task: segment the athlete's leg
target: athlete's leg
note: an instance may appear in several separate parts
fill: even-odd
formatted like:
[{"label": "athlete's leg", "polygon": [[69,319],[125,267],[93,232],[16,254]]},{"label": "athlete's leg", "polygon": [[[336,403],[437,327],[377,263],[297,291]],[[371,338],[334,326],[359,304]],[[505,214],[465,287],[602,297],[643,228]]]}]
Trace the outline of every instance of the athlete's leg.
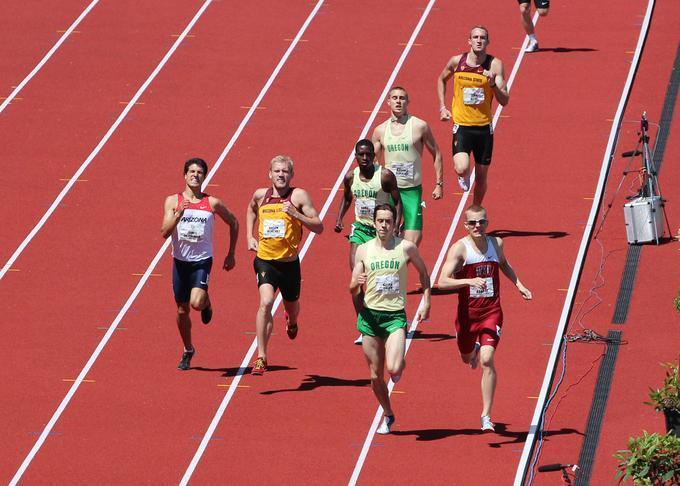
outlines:
[{"label": "athlete's leg", "polygon": [[190,300],[190,304],[193,309],[197,311],[201,311],[205,308],[209,307],[210,303],[207,291],[201,288],[195,288],[197,287],[191,289]]},{"label": "athlete's leg", "polygon": [[372,389],[377,399],[384,411],[385,415],[394,415],[392,410],[387,387],[384,378],[385,352],[385,343],[383,339],[374,336],[364,335],[362,345],[363,351],[369,366],[371,383]]},{"label": "athlete's leg", "polygon": [[405,328],[401,328],[390,334],[387,339],[385,345],[385,362],[386,368],[395,383],[398,381],[405,367]]},{"label": "athlete's leg", "polygon": [[355,257],[358,246],[355,242],[350,242],[349,258],[350,270],[351,271],[353,271],[355,263]]},{"label": "athlete's leg", "polygon": [[403,238],[414,243],[418,246],[422,240],[422,231],[418,230],[411,230],[405,229],[403,232]]},{"label": "athlete's leg", "polygon": [[189,303],[177,303],[177,315],[176,319],[177,325],[185,350],[192,350],[193,348],[191,333],[191,322],[189,314],[190,310]]},{"label": "athlete's leg", "polygon": [[256,317],[256,331],[258,351],[258,357],[266,358],[267,345],[273,329],[272,307],[274,302],[275,294],[274,287],[270,284],[261,284],[259,288],[260,303]]},{"label": "athlete's leg", "polygon": [[481,206],[485,195],[487,190],[487,177],[490,165],[475,164],[475,186],[474,190],[473,203]]},{"label": "athlete's leg", "polygon": [[459,177],[465,177],[469,175],[470,169],[470,155],[464,152],[460,152],[453,155],[454,167],[455,171]]},{"label": "athlete's leg", "polygon": [[492,407],[496,383],[496,372],[494,364],[494,359],[495,347],[488,345],[482,345],[480,351],[480,363],[482,370],[481,386],[483,403],[482,416],[490,416],[491,407]]},{"label": "athlete's leg", "polygon": [[527,35],[533,35],[535,32],[534,27],[531,16],[531,5],[530,0],[519,4],[519,8],[521,16],[521,22],[524,29]]},{"label": "athlete's leg", "polygon": [[297,321],[300,309],[299,300],[291,301],[282,300],[284,308],[289,317],[288,318],[290,325],[297,324]]},{"label": "athlete's leg", "polygon": [[549,12],[549,8],[539,8],[535,10],[538,12],[539,16],[543,17],[547,16]]}]

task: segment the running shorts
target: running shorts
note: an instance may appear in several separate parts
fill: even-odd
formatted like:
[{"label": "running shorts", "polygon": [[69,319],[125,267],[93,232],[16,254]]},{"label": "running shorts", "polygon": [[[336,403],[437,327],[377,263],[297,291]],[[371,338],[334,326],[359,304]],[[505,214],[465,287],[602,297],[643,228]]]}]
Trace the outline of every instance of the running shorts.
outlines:
[{"label": "running shorts", "polygon": [[423,226],[422,203],[422,185],[409,188],[399,188],[400,195],[403,209],[403,222],[405,230],[422,230]]},{"label": "running shorts", "polygon": [[500,340],[502,324],[503,324],[503,314],[500,306],[493,307],[484,309],[464,308],[459,307],[455,325],[457,333],[457,344],[461,354],[469,354],[474,350],[475,342],[479,341],[480,345],[489,345],[496,348]]},{"label": "running shorts", "polygon": [[200,288],[207,291],[209,282],[210,273],[213,261],[212,257],[194,262],[190,262],[179,260],[173,257],[173,289],[176,303],[189,303],[191,291],[194,288]]},{"label": "running shorts", "polygon": [[490,165],[493,151],[493,132],[492,125],[478,126],[466,126],[454,124],[453,131],[453,143],[452,147],[453,155],[460,153],[474,154],[474,159],[476,164],[485,165]]},{"label": "running shorts", "polygon": [[300,263],[299,258],[291,261],[265,260],[255,256],[253,264],[257,279],[258,288],[264,284],[269,284],[273,286],[275,291],[280,289],[283,300],[293,302],[299,299],[301,287],[301,278]]},{"label": "running shorts", "polygon": [[406,328],[407,324],[405,310],[397,311],[396,312],[375,310],[364,307],[357,317],[357,328],[361,334],[384,339],[399,329]]},{"label": "running shorts", "polygon": [[349,237],[349,241],[357,245],[360,245],[371,240],[376,237],[376,231],[374,227],[366,225],[357,221],[352,224]]}]

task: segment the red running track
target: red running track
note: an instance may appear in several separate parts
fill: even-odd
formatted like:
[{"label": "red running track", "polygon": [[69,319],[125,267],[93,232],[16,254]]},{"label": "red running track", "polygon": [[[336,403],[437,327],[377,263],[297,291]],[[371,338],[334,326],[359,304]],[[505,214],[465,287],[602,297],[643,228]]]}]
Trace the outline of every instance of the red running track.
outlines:
[{"label": "red running track", "polygon": [[[576,251],[592,193],[618,94],[604,77],[593,79],[592,73],[605,64],[613,79],[624,78],[639,27],[605,19],[605,7],[586,5],[555,8],[541,29],[542,46],[597,49],[539,53],[525,58],[497,132],[495,161],[487,203],[495,229],[507,231],[510,260],[537,297],[528,307],[509,291],[505,297],[506,331],[498,357],[501,376],[494,416],[506,429],[496,436],[478,435],[479,375],[467,372],[457,361],[451,322],[455,298],[435,297],[431,323],[424,323],[408,357],[409,368],[394,397],[399,420],[395,435],[374,441],[360,482],[482,482],[478,472],[490,458],[496,464],[483,481],[510,482],[533,405],[529,397],[537,393],[555,322]],[[11,302],[12,370],[3,371],[9,392],[1,408],[14,414],[5,433],[16,446],[3,451],[10,478],[69,386],[62,378],[74,378],[121,305],[160,244],[157,232],[162,196],[178,188],[180,161],[196,153],[214,162],[283,51],[311,9],[311,5],[243,6],[217,2],[195,29],[195,33],[111,141],[51,221],[0,285]],[[56,482],[175,482],[181,477],[251,340],[257,295],[243,241],[239,243],[238,268],[228,275],[216,275],[211,291],[218,308],[214,325],[196,330],[197,353],[191,373],[172,372],[180,353],[169,282],[169,259],[164,259],[132,308],[82,386],[25,475],[27,483],[50,477]],[[326,219],[327,232],[314,242],[304,262],[301,333],[294,345],[276,335],[271,343],[273,371],[260,380],[245,376],[194,476],[194,482],[344,482],[349,478],[376,406],[366,382],[367,374],[359,348],[352,346],[354,320],[347,296],[346,240],[329,230],[336,206]],[[389,12],[378,1],[362,5],[371,26],[358,22],[350,2],[325,4],[212,183],[211,189],[241,215],[252,189],[266,182],[266,160],[284,150],[296,158],[296,184],[308,189],[320,209],[368,115],[422,10],[405,1]],[[435,122],[434,80],[448,57],[465,49],[465,27],[451,31],[451,20],[460,9],[442,3],[434,10],[396,82],[408,86],[414,113],[430,120],[444,153],[448,155],[448,126]],[[434,262],[459,199],[447,164],[447,193],[444,201],[428,203],[423,253],[430,267]],[[484,16],[493,36],[492,52],[505,60],[508,73],[522,38],[508,18],[516,15],[514,4],[498,12],[488,3]],[[564,103],[564,93],[572,93],[589,106],[591,129],[584,137],[579,105]],[[630,18],[644,10],[640,1],[616,14]],[[552,265],[537,261],[533,255],[566,255]],[[542,128],[540,136],[526,137],[531,122]],[[17,410],[12,403],[36,403],[30,410]],[[607,34],[607,39],[587,35],[598,28]],[[578,141],[553,154],[565,139]],[[593,15],[586,22],[579,14],[587,7]],[[418,297],[408,299],[412,316]],[[223,230],[217,246],[226,248]],[[434,180],[428,165],[424,180]]]}]

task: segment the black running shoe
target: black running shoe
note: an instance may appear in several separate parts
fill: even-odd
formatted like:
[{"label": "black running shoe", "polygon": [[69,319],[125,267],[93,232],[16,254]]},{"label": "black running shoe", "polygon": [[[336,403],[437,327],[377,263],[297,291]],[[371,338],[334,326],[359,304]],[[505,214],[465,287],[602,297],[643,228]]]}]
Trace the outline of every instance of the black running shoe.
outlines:
[{"label": "black running shoe", "polygon": [[182,370],[186,370],[190,369],[190,364],[191,360],[195,353],[195,350],[191,350],[189,351],[185,351],[182,356],[181,360],[178,366],[178,369]]},{"label": "black running shoe", "polygon": [[201,310],[201,319],[203,323],[207,325],[211,320],[212,318],[213,312],[212,307],[211,305]]}]

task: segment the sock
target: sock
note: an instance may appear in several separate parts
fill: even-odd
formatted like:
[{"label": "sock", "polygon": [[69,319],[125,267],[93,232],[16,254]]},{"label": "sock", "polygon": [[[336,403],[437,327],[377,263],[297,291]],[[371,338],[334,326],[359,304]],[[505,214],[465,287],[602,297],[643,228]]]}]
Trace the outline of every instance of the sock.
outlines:
[{"label": "sock", "polygon": [[528,36],[530,41],[536,41],[537,39],[536,40],[536,35],[534,34],[529,34]]}]

